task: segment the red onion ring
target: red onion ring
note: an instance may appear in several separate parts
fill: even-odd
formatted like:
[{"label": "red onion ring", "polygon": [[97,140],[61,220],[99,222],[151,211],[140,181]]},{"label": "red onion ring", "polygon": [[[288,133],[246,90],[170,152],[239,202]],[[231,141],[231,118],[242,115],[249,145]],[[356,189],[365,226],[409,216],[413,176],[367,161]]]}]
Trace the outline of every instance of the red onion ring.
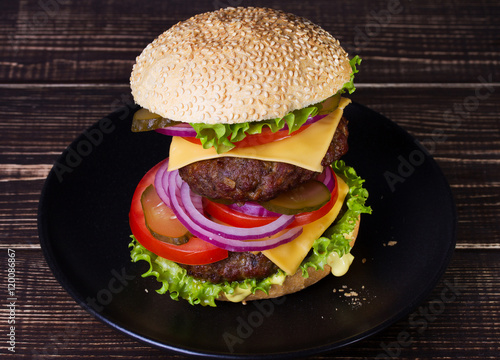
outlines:
[{"label": "red onion ring", "polygon": [[328,114],[326,115],[317,115],[313,117],[308,117],[308,118],[304,124],[302,126],[306,125],[310,125],[328,116]]},{"label": "red onion ring", "polygon": [[183,183],[180,190],[181,200],[188,215],[193,221],[195,223],[202,228],[225,238],[233,240],[249,240],[260,239],[274,235],[284,229],[294,221],[294,215],[282,215],[276,220],[266,225],[250,228],[242,228],[224,225],[215,222],[207,218],[197,209],[193,203],[193,198],[202,197],[191,192],[188,183]]},{"label": "red onion ring", "polygon": [[174,136],[189,137],[196,137],[197,134],[195,129],[190,125],[186,123],[182,123],[182,124],[173,125],[168,127],[155,129],[156,132],[166,135]]},{"label": "red onion ring", "polygon": [[335,185],[335,181],[332,168],[329,166],[327,167],[326,167],[322,174],[324,174],[324,178],[321,180],[329,190],[331,194],[332,193],[334,189]]},{"label": "red onion ring", "polygon": [[228,207],[235,211],[246,214],[247,215],[264,217],[269,216],[274,217],[281,216],[282,214],[270,211],[266,209],[259,204],[255,202],[246,202],[246,203],[241,206],[240,206],[236,204],[232,204],[228,205]]},{"label": "red onion ring", "polygon": [[[221,248],[231,251],[261,251],[276,247],[282,244],[289,242],[299,236],[302,232],[302,227],[296,227],[289,230],[285,233],[275,238],[265,240],[247,241],[248,242],[232,239],[228,239],[207,230],[198,225],[189,215],[185,207],[180,201],[181,196],[178,196],[179,190],[176,185],[175,180],[175,174],[169,176],[169,186],[167,190],[171,200],[172,208],[178,219],[194,235],[205,241],[213,244]],[[184,192],[191,192],[186,182],[181,188],[185,188]],[[191,198],[190,194],[188,197]]]},{"label": "red onion ring", "polygon": [[208,242],[216,246],[224,249],[230,251],[239,252],[258,251],[262,251],[274,248],[280,245],[285,244],[293,240],[299,236],[303,231],[302,227],[296,227],[289,230],[285,233],[277,237],[267,240],[250,241],[246,241],[228,240],[224,239],[220,241],[216,238],[211,239],[207,240],[201,239]]},{"label": "red onion ring", "polygon": [[[226,205],[231,209],[237,212],[252,216],[260,216],[264,217],[266,216],[273,217],[277,217],[282,215],[282,214],[270,211],[266,209],[259,204],[255,202],[250,201],[241,206],[236,204],[232,204]],[[325,167],[324,171],[318,176],[317,180],[323,182],[330,192],[333,192],[335,185],[335,178],[334,180],[331,167]]]},{"label": "red onion ring", "polygon": [[[168,127],[155,129],[155,131],[161,134],[165,135],[185,137],[196,137],[197,135],[196,130],[186,123],[174,125]],[[322,119],[328,115],[317,115],[313,117],[309,117],[306,122],[301,126],[310,125]],[[277,131],[284,131],[284,130],[288,131],[289,129],[288,124],[287,126],[286,122],[284,127]]]},{"label": "red onion ring", "polygon": [[168,167],[169,159],[167,158],[158,170],[157,174],[155,175],[154,184],[155,189],[158,195],[163,202],[169,207],[171,207],[170,205],[170,201],[168,196],[163,185],[163,180],[164,176],[166,176],[167,169]]}]

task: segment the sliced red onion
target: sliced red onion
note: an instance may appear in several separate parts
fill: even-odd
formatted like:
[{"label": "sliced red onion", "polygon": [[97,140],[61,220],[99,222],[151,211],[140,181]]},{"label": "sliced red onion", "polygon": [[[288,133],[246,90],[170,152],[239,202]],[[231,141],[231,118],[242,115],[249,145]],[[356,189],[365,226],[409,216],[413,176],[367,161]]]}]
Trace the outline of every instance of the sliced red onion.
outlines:
[{"label": "sliced red onion", "polygon": [[163,202],[169,207],[170,207],[170,202],[169,197],[165,191],[165,187],[163,183],[163,177],[164,177],[168,167],[169,159],[167,158],[158,170],[158,171],[155,176],[154,185],[155,188],[158,195]]},{"label": "sliced red onion", "polygon": [[309,125],[314,123],[328,116],[328,114],[326,115],[317,115],[313,117],[309,117],[303,125]]},{"label": "sliced red onion", "polygon": [[190,125],[186,123],[182,123],[182,124],[173,125],[168,127],[155,129],[156,132],[166,135],[174,136],[189,137],[196,137],[197,134],[195,129]]},{"label": "sliced red onion", "polygon": [[191,198],[192,201],[194,206],[199,213],[203,214],[204,210],[203,205],[203,198],[200,196],[195,196]]},{"label": "sliced red onion", "polygon": [[294,221],[294,215],[282,215],[274,221],[266,225],[249,228],[241,228],[219,224],[209,219],[194,206],[193,202],[193,198],[200,197],[192,192],[187,183],[183,183],[180,190],[182,201],[186,212],[195,223],[204,229],[223,237],[227,239],[238,240],[247,240],[260,239],[274,235],[284,229]]},{"label": "sliced red onion", "polygon": [[[254,216],[258,216],[277,217],[282,215],[282,214],[270,211],[265,208],[259,204],[255,202],[245,202],[242,206],[235,204],[231,204],[227,206],[233,210],[247,215]],[[324,171],[318,176],[317,180],[323,182],[330,192],[333,192],[335,184],[335,181],[333,177],[332,171],[330,167],[325,167]]]},{"label": "sliced red onion", "polygon": [[324,172],[324,179],[321,181],[326,185],[330,192],[333,192],[335,185],[335,180],[333,176],[333,171],[330,166],[326,167]]},{"label": "sliced red onion", "polygon": [[200,235],[195,235],[199,237],[203,240],[208,242],[218,247],[225,249],[229,251],[239,252],[260,251],[268,250],[287,243],[293,240],[299,236],[303,231],[302,227],[296,227],[289,230],[285,233],[277,237],[267,240],[247,241],[231,240],[215,238],[207,239],[203,239]]},{"label": "sliced red onion", "polygon": [[227,206],[235,211],[246,214],[246,215],[264,217],[264,216],[275,217],[281,216],[282,214],[270,211],[266,209],[259,204],[255,202],[246,202],[241,206],[235,204],[231,204]]},{"label": "sliced red onion", "polygon": [[318,175],[317,180],[323,182],[326,176],[326,172],[328,169],[328,167],[324,167],[323,172]]},{"label": "sliced red onion", "polygon": [[175,182],[178,189],[180,189],[182,185],[184,182],[180,176],[177,170],[176,172],[172,172],[172,176],[175,178]]},{"label": "sliced red onion", "polygon": [[[174,125],[168,127],[155,129],[156,132],[166,135],[174,136],[187,137],[196,137],[197,133],[195,129],[190,125],[186,123]],[[302,126],[309,125],[314,123],[318,121],[327,116],[328,115],[317,115],[313,117],[309,117],[306,121]],[[287,131],[289,130],[288,126],[286,122],[284,127],[278,131],[286,130]]]},{"label": "sliced red onion", "polygon": [[[188,228],[191,233],[203,240],[213,244],[221,248],[231,251],[261,251],[276,247],[282,244],[289,242],[294,239],[302,233],[302,227],[297,227],[293,228],[281,235],[275,238],[263,240],[249,241],[244,241],[224,238],[224,237],[207,230],[198,225],[189,215],[180,198],[177,194],[179,190],[176,186],[174,176],[169,176],[169,182],[170,186],[166,189],[171,199],[172,209],[181,223]],[[184,188],[189,190],[188,186],[185,182]]]}]

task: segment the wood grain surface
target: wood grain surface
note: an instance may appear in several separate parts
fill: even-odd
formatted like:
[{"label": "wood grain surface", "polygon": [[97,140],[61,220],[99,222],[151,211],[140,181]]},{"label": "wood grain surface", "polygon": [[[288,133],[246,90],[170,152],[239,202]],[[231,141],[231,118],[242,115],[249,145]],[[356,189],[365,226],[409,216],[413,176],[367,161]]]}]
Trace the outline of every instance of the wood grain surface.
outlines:
[{"label": "wood grain surface", "polygon": [[[195,14],[226,6],[264,6],[282,9],[307,17],[335,35],[351,54],[359,54],[363,59],[353,100],[387,116],[425,144],[440,166],[451,187],[458,213],[457,248],[448,269],[439,284],[421,305],[424,309],[439,297],[443,288],[451,284],[456,288],[455,298],[437,315],[418,327],[413,326],[407,317],[374,336],[334,352],[318,355],[313,358],[373,359],[380,358],[417,359],[500,359],[500,157],[500,1],[413,1],[409,0],[361,1],[246,1],[240,0],[190,1],[126,1],[19,0],[3,2],[0,17],[0,298],[0,358],[27,359],[105,359],[183,359],[187,357],[158,350],[131,339],[98,321],[76,304],[57,281],[46,263],[38,240],[37,223],[38,202],[45,178],[59,155],[82,131],[111,112],[132,101],[127,81],[135,58],[147,44],[170,26]],[[16,353],[8,352],[9,311],[7,298],[9,249],[16,250]],[[404,332],[411,334],[411,344],[396,347],[397,338]]]}]

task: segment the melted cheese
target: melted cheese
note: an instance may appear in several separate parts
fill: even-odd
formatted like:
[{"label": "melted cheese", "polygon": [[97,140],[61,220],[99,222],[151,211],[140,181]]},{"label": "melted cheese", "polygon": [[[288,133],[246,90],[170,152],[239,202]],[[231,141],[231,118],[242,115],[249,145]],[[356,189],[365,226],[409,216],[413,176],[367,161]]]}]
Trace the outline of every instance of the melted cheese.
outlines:
[{"label": "melted cheese", "polygon": [[231,294],[224,292],[225,295],[228,300],[232,302],[240,302],[252,293],[251,288],[246,289],[239,287],[241,286],[236,286],[234,289],[233,293]]},{"label": "melted cheese", "polygon": [[315,240],[322,236],[324,232],[332,223],[338,215],[342,206],[349,189],[348,185],[339,177],[337,177],[338,183],[338,197],[336,202],[330,211],[323,217],[311,223],[304,226],[302,234],[298,237],[290,242],[269,250],[262,251],[262,253],[284,271],[287,275],[293,275],[297,270],[311,248]]},{"label": "melted cheese", "polygon": [[236,148],[228,152],[218,154],[214,148],[205,149],[200,145],[194,144],[178,136],[173,137],[170,149],[169,165],[168,170],[174,170],[198,161],[228,156],[232,157],[249,158],[267,161],[274,161],[283,162],[298,166],[312,171],[321,172],[322,170],[321,161],[326,153],[343,113],[343,109],[352,101],[346,98],[341,98],[338,108],[329,115],[313,124],[303,131],[291,137],[278,141],[252,147]]},{"label": "melted cheese", "polygon": [[345,275],[347,272],[355,257],[350,253],[345,254],[341,257],[339,257],[338,253],[334,251],[328,256],[327,261],[328,264],[331,268],[331,273],[335,276],[339,277]]},{"label": "melted cheese", "polygon": [[[246,298],[246,297],[252,293],[251,288],[246,289],[242,288],[239,285],[234,288],[234,292],[232,294],[225,292],[224,293],[227,299],[232,302],[240,302]],[[278,273],[273,275],[270,279],[270,284],[273,285],[282,285],[287,277],[283,274],[278,274]]]}]

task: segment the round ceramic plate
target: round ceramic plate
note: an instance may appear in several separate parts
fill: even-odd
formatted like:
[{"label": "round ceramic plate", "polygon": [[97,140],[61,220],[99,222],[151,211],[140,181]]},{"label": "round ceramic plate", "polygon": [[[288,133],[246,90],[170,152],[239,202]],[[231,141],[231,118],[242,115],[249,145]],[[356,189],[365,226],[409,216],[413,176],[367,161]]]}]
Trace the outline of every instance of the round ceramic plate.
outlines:
[{"label": "round ceramic plate", "polygon": [[55,276],[72,297],[94,316],[118,330],[152,346],[185,354],[223,358],[230,357],[249,358],[257,356],[273,358],[310,355],[335,349],[365,338],[387,327],[408,314],[427,296],[443,274],[455,246],[456,212],[449,187],[436,163],[414,138],[390,120],[371,110],[354,103],[344,112],[350,123],[349,151],[344,160],[365,179],[373,215],[363,215],[359,235],[353,252],[355,259],[350,271],[343,277],[330,276],[301,292],[277,299],[252,302],[247,304],[221,303],[215,308],[192,306],[185,301],[174,301],[167,295],[159,295],[155,291],[160,285],[152,278],[143,278],[139,275],[148,270],[146,262],[131,263],[128,246],[129,239],[128,213],[132,195],[138,182],[151,167],[168,156],[170,138],[156,133],[132,133],[130,129],[132,109],[125,108],[102,119],[76,139],[60,157],[49,174],[42,193],[39,210],[39,236],[44,255]]}]

